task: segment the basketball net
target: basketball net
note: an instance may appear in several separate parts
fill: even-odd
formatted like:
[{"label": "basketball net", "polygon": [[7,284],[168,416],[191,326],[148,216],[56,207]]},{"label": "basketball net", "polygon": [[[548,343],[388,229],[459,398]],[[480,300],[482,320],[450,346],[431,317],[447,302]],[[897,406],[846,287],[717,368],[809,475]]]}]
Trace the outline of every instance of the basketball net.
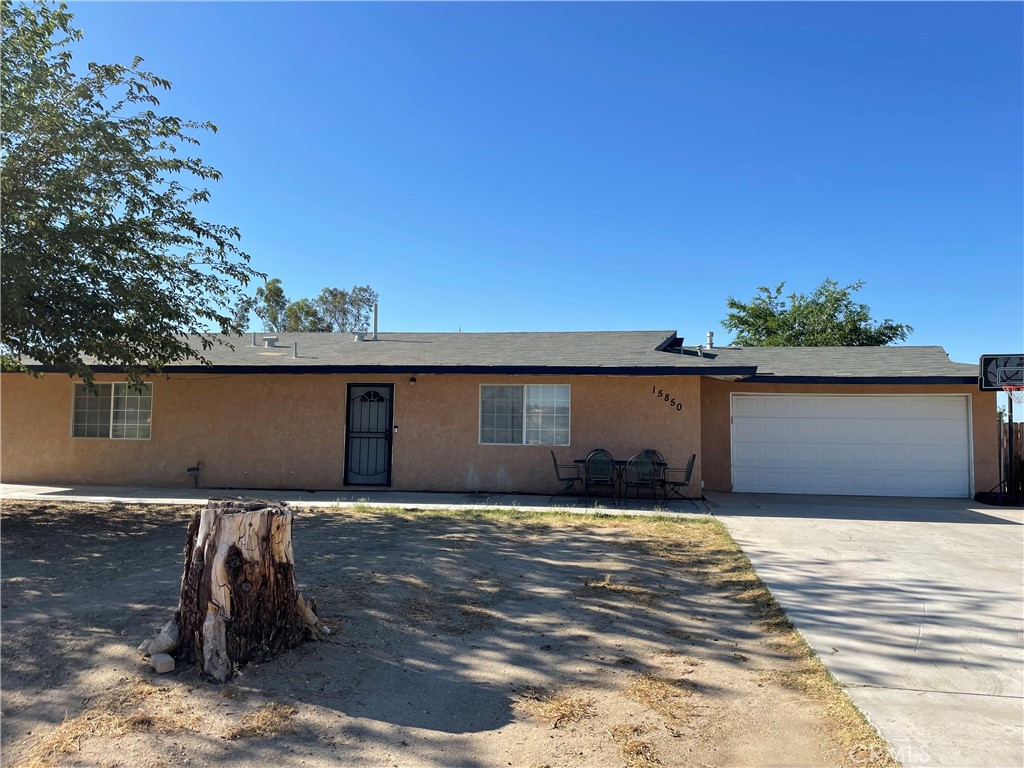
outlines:
[{"label": "basketball net", "polygon": [[1024,406],[1024,386],[1016,385],[1004,385],[1003,389],[1015,405]]}]

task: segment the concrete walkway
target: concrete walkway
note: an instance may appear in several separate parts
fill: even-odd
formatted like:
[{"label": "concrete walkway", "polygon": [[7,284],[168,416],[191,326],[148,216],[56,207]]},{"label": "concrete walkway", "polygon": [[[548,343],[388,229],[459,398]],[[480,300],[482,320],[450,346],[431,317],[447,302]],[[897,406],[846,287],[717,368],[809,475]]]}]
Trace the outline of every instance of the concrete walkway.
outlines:
[{"label": "concrete walkway", "polygon": [[905,766],[1020,768],[1024,761],[1024,509],[987,507],[965,500],[898,499],[708,493],[709,502],[811,646],[888,741]]},{"label": "concrete walkway", "polygon": [[698,500],[696,507],[688,502],[675,500],[666,506],[646,500],[629,499],[623,506],[616,506],[610,498],[598,499],[591,507],[578,502],[571,496],[550,497],[524,494],[444,493],[386,491],[325,491],[238,489],[147,488],[120,486],[47,486],[0,484],[0,498],[106,502],[171,504],[204,504],[212,498],[253,497],[284,501],[302,507],[362,506],[371,508],[440,509],[475,510],[498,507],[515,508],[524,511],[549,511],[553,509],[575,513],[646,516],[706,513],[710,510],[705,503]]}]

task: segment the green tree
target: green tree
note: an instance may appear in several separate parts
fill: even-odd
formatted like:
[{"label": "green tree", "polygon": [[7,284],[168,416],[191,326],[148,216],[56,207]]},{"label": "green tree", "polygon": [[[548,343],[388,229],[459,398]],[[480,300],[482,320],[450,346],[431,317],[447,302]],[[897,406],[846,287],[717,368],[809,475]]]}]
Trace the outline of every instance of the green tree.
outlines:
[{"label": "green tree", "polygon": [[316,304],[309,299],[304,298],[289,303],[285,310],[285,319],[284,326],[281,330],[288,332],[328,332],[332,330],[332,325],[321,313]]},{"label": "green tree", "polygon": [[349,332],[366,330],[371,317],[373,306],[380,297],[369,285],[355,286],[350,290],[327,287],[314,299],[303,298],[295,301],[289,300],[285,294],[281,280],[275,278],[267,281],[266,285],[257,289],[255,298],[239,305],[238,311],[247,314],[250,309],[262,320],[265,332]]},{"label": "green tree", "polygon": [[[6,369],[23,369],[24,357],[92,380],[92,370],[83,358],[124,369],[132,381],[171,362],[202,356],[224,334],[240,332],[230,309],[255,271],[248,266],[249,257],[237,248],[238,229],[200,219],[195,209],[210,199],[204,183],[221,179],[218,171],[190,153],[199,133],[217,130],[213,124],[157,114],[157,91],[169,89],[171,83],[141,69],[141,57],[127,65],[90,63],[82,75],[73,72],[71,45],[82,38],[65,4],[16,4],[2,0],[3,77],[0,86],[3,107],[0,176],[3,204],[0,228],[3,268],[0,280],[0,354]],[[198,334],[198,344],[184,335]]]},{"label": "green tree", "polygon": [[284,292],[281,280],[276,278],[267,281],[265,285],[257,288],[255,300],[250,303],[255,314],[264,322],[264,330],[270,332],[279,332],[284,331],[285,312],[288,304],[288,300]]},{"label": "green tree", "polygon": [[232,323],[237,326],[242,330],[247,330],[249,326],[250,313],[252,313],[256,305],[255,299],[248,296],[242,296],[235,304],[232,310]]},{"label": "green tree", "polygon": [[794,293],[788,296],[789,305],[782,297],[783,282],[773,289],[761,285],[756,296],[748,303],[741,302],[730,296],[727,300],[729,312],[722,326],[735,332],[734,343],[743,346],[879,346],[906,339],[913,329],[910,325],[896,323],[889,319],[877,322],[872,319],[868,305],[855,303],[850,295],[863,287],[863,280],[841,288],[836,281],[827,278],[809,295]]},{"label": "green tree", "polygon": [[368,285],[356,286],[349,290],[334,288],[324,288],[316,300],[317,305],[321,313],[329,322],[332,330],[343,332],[365,331],[368,327],[371,319],[374,304],[379,300],[378,294]]}]

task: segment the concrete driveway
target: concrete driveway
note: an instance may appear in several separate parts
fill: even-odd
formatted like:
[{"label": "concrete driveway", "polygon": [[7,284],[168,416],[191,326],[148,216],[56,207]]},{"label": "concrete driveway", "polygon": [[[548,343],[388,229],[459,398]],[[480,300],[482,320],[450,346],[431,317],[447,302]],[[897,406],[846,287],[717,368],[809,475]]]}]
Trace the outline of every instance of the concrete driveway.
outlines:
[{"label": "concrete driveway", "polygon": [[727,494],[707,494],[714,514],[720,517],[811,646],[895,750],[905,766],[994,766],[1024,766],[1024,509],[987,507],[966,500]]}]

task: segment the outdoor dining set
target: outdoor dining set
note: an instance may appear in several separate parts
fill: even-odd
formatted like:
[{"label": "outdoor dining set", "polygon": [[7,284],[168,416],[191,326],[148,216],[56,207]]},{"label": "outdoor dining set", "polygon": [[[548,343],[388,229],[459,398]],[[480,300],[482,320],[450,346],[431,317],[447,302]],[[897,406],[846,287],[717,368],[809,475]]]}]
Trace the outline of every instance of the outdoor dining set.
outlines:
[{"label": "outdoor dining set", "polygon": [[670,467],[661,453],[653,449],[646,449],[626,460],[616,460],[607,449],[599,448],[590,451],[586,458],[573,459],[571,464],[559,463],[555,451],[551,452],[556,478],[564,486],[550,498],[566,495],[574,495],[579,502],[588,504],[597,494],[609,494],[615,504],[628,501],[630,491],[634,492],[637,499],[647,493],[652,500],[668,504],[672,498],[679,498],[697,506],[696,501],[685,495],[682,491],[689,486],[697,454],[691,455],[684,468]]}]

